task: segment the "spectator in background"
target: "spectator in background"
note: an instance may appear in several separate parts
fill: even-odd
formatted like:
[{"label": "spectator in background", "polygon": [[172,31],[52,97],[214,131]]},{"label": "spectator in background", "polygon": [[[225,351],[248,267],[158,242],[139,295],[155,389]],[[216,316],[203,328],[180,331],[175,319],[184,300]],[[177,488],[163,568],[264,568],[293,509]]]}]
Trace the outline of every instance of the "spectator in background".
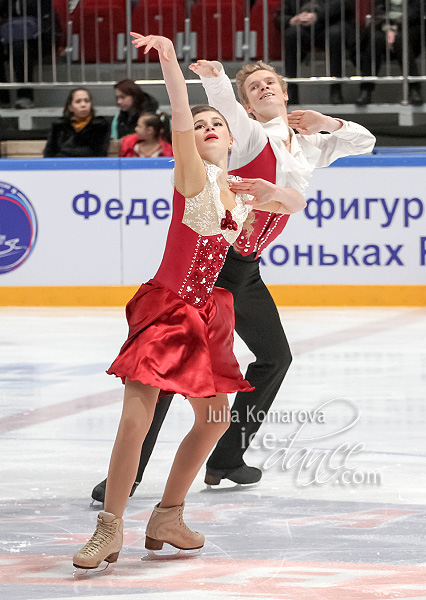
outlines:
[{"label": "spectator in background", "polygon": [[[402,67],[402,0],[375,0],[371,25],[365,30],[365,43],[361,56],[361,75],[366,76],[372,75],[372,64],[375,64],[375,75],[378,75],[383,60],[388,50],[391,58],[395,58]],[[425,0],[411,0],[408,4],[408,17],[409,35],[408,48],[409,74],[413,76],[418,75],[416,60],[421,51],[421,3]],[[371,82],[363,82],[360,86],[360,94],[355,103],[360,106],[369,104],[375,85]],[[420,82],[411,82],[409,86],[409,100],[411,104],[418,106],[423,104]],[[373,58],[373,48],[375,53],[375,62]]]},{"label": "spectator in background", "polygon": [[135,129],[139,116],[144,113],[155,113],[159,106],[157,100],[144,91],[133,81],[129,79],[125,79],[114,85],[116,103],[120,110],[115,116],[112,122],[111,129],[111,137],[114,139],[119,139],[135,132]]},{"label": "spectator in background", "polygon": [[81,87],[71,90],[66,101],[62,119],[53,123],[44,151],[44,158],[71,157],[104,157],[108,155],[108,149],[110,134],[110,127],[106,119],[102,117],[96,117],[91,94],[86,88]]},{"label": "spectator in background", "polygon": [[[42,55],[47,53],[51,45],[52,25],[52,0],[0,0],[0,83],[6,81],[6,72],[5,63],[8,59],[13,61],[14,81],[23,83],[27,77],[28,82],[33,82],[33,71],[38,58],[38,42],[41,37]],[[16,108],[31,108],[34,104],[34,96],[32,88],[21,88],[17,90]],[[0,93],[0,105],[7,106],[10,102],[9,90],[3,89]],[[40,6],[40,15],[37,7]],[[25,47],[25,41],[27,45],[27,51]]]},{"label": "spectator in background", "polygon": [[170,121],[169,117],[164,113],[159,114],[143,114],[139,118],[135,129],[136,133],[125,137],[122,140],[119,156],[124,157],[146,157],[173,156],[171,141]]},{"label": "spectator in background", "polygon": [[[284,15],[280,9],[275,16],[274,23],[280,31],[284,26],[285,44],[285,78],[293,78],[298,76],[297,69],[298,57],[301,63],[310,51],[312,45],[324,48],[326,44],[327,22],[329,26],[328,30],[330,54],[330,75],[336,77],[342,77],[342,42],[344,34],[344,41],[349,57],[352,57],[355,46],[355,2],[351,0],[332,0],[328,3],[323,0],[310,0],[305,2],[298,0],[286,0],[284,7]],[[341,83],[331,84],[330,99],[331,104],[339,104],[343,103]],[[299,104],[298,88],[296,84],[288,84],[289,104]]]}]

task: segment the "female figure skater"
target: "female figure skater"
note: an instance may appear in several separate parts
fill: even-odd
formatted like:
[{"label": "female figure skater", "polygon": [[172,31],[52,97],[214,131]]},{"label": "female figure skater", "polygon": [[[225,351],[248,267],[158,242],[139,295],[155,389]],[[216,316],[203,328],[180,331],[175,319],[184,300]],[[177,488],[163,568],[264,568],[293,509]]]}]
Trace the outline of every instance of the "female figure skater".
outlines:
[{"label": "female figure skater", "polygon": [[[136,47],[144,46],[147,53],[152,47],[158,51],[172,110],[173,146],[175,161],[175,186],[172,220],[163,259],[155,278],[142,285],[127,306],[129,336],[108,372],[121,378],[125,384],[123,411],[110,463],[103,511],[99,514],[96,530],[89,542],[73,556],[74,566],[86,569],[95,568],[103,561],[116,562],[122,546],[123,513],[137,470],[142,443],[150,426],[160,389],[174,391],[187,397],[194,411],[194,425],[179,447],[172,466],[161,502],[156,505],[147,525],[145,547],[157,551],[166,542],[179,549],[196,549],[204,546],[204,535],[189,529],[182,520],[184,500],[189,488],[211,449],[227,429],[229,422],[208,422],[209,411],[228,412],[227,393],[253,389],[242,376],[233,353],[233,304],[231,292],[213,286],[224,261],[229,245],[237,239],[249,212],[245,196],[232,194],[228,184],[227,163],[232,139],[225,120],[217,111],[205,105],[191,112],[184,78],[177,61],[172,42],[164,37],[133,34]],[[264,210],[280,210],[283,205],[272,200]],[[289,196],[299,193],[289,189]]]}]

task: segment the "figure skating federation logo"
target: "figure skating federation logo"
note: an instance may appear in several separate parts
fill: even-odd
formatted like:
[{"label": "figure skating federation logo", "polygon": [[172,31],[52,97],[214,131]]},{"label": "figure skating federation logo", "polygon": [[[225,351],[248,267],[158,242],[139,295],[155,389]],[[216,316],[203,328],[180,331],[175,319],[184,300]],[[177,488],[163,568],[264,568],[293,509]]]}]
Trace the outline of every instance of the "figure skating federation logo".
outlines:
[{"label": "figure skating federation logo", "polygon": [[37,235],[37,220],[35,212],[29,200],[22,192],[12,185],[0,181],[0,275],[12,271],[24,263],[28,258],[34,248]]}]

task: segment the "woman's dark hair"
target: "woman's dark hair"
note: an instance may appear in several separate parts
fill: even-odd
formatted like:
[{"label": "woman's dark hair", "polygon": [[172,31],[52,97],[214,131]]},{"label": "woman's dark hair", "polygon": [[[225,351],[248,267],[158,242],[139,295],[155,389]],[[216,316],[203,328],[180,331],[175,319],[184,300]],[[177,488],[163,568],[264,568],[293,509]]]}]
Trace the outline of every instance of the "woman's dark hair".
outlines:
[{"label": "woman's dark hair", "polygon": [[170,117],[165,113],[144,113],[140,116],[145,118],[145,125],[148,127],[153,127],[156,139],[160,138],[170,144],[172,143],[171,131],[170,122]]},{"label": "woman's dark hair", "polygon": [[73,101],[74,95],[77,91],[83,91],[88,94],[91,105],[91,109],[90,114],[91,118],[94,118],[95,114],[95,110],[93,104],[93,98],[91,92],[87,88],[83,87],[74,88],[70,91],[66,100],[63,112],[63,117],[68,120],[72,119],[73,114],[70,109],[70,107]]},{"label": "woman's dark hair", "polygon": [[114,85],[114,89],[121,91],[124,95],[133,97],[132,112],[136,114],[141,114],[144,109],[144,105],[149,97],[149,95],[142,91],[140,87],[131,79],[124,79]]},{"label": "woman's dark hair", "polygon": [[191,112],[193,117],[194,117],[198,114],[204,112],[214,112],[220,116],[224,121],[231,136],[232,134],[229,125],[225,117],[216,109],[207,104],[203,104],[201,105],[197,105],[191,108]]}]

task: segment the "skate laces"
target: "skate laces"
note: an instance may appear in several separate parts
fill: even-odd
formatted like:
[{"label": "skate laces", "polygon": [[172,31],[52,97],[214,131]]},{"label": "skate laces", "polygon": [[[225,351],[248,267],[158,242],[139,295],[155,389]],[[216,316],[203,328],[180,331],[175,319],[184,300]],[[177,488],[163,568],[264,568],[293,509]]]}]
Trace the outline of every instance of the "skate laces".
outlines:
[{"label": "skate laces", "polygon": [[192,531],[186,524],[183,519],[183,509],[182,507],[179,511],[179,522],[185,531],[187,533],[193,536],[198,534],[198,532]]},{"label": "skate laces", "polygon": [[94,554],[104,547],[113,540],[116,533],[117,523],[103,523],[98,523],[95,531],[91,538],[82,549],[81,552],[83,554],[90,555]]}]

